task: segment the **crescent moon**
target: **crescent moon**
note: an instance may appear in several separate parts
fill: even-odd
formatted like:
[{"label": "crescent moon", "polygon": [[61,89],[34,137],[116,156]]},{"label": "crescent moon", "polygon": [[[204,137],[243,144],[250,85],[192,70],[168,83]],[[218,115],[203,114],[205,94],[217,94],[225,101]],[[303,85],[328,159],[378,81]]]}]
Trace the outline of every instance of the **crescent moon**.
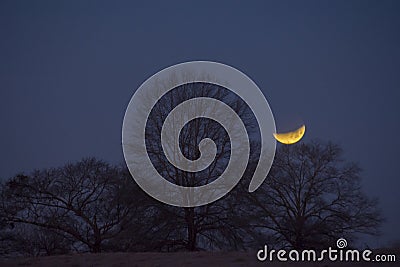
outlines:
[{"label": "crescent moon", "polygon": [[283,133],[274,133],[273,135],[278,142],[285,144],[293,144],[301,140],[305,133],[305,125],[302,125],[301,127],[294,131]]}]

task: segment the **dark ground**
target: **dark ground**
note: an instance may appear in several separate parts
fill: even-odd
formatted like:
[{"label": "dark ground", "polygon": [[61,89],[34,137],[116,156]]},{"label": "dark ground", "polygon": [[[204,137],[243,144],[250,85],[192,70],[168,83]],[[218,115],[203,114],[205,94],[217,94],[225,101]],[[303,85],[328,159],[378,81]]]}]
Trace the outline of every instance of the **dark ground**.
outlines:
[{"label": "dark ground", "polygon": [[382,266],[391,267],[400,266],[400,249],[394,249],[390,250],[382,250],[374,251],[374,253],[387,254],[396,254],[396,258],[397,262],[389,262],[381,263],[373,262],[369,263],[361,262],[355,263],[335,262],[337,263],[327,262],[304,263],[260,262],[257,260],[255,252],[197,252],[175,253],[112,253],[67,255],[30,258],[8,259],[0,259],[0,266],[4,267],[13,266],[31,266],[56,267],[71,266],[75,267],[98,266],[110,267],[125,266],[190,266],[194,267],[199,266],[321,266],[325,267],[336,266]]}]

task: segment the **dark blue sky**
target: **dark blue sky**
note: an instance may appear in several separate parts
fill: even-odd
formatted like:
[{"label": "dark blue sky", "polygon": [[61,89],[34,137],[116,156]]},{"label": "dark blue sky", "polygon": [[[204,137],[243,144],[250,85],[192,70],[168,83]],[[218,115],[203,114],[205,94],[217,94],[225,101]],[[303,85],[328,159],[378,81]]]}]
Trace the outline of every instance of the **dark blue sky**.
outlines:
[{"label": "dark blue sky", "polygon": [[190,60],[210,60],[229,64],[250,76],[264,92],[274,113],[278,130],[287,130],[299,121],[304,121],[307,126],[305,141],[315,138],[334,141],[344,148],[346,159],[358,162],[363,169],[363,184],[367,193],[380,198],[382,208],[387,219],[382,237],[372,239],[372,245],[384,245],[391,241],[400,239],[399,221],[400,183],[398,171],[400,142],[400,105],[400,3],[395,1],[241,1],[184,1],[180,2],[164,1],[137,4],[133,1],[0,1],[0,150],[0,177],[4,179],[22,171],[28,172],[33,169],[56,166],[88,156],[95,156],[114,163],[122,162],[121,129],[124,111],[135,89],[148,77],[167,66]]}]

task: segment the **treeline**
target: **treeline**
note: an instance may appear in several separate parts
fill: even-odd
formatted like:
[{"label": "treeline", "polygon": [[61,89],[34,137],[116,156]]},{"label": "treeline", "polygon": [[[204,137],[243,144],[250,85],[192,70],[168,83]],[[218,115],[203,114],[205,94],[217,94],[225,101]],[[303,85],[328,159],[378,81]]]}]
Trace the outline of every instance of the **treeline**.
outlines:
[{"label": "treeline", "polygon": [[4,256],[37,255],[51,255],[81,252],[132,251],[232,250],[257,249],[267,243],[270,247],[317,248],[331,246],[339,236],[350,240],[354,239],[357,233],[376,234],[382,220],[376,201],[361,193],[360,170],[357,165],[343,161],[341,149],[335,144],[313,142],[289,146],[282,146],[277,152],[274,164],[264,184],[254,194],[247,191],[250,175],[246,175],[231,193],[216,202],[198,208],[185,208],[173,207],[154,200],[141,190],[133,180],[125,166],[114,166],[94,158],[89,158],[57,168],[37,170],[29,174],[20,174],[3,182],[0,193],[0,253]]}]

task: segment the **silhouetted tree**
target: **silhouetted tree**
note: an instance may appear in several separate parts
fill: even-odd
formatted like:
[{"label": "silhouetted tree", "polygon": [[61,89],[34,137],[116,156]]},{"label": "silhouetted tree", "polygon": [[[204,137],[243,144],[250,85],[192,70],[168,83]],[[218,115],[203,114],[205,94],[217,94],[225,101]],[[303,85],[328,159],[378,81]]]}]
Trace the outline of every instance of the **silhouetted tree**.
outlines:
[{"label": "silhouetted tree", "polygon": [[303,143],[292,145],[281,146],[277,151],[273,166],[264,184],[254,194],[247,194],[248,204],[252,207],[247,215],[251,220],[250,225],[264,233],[270,233],[275,244],[286,245],[297,249],[326,247],[333,244],[336,239],[343,237],[351,240],[357,233],[372,234],[377,234],[382,218],[375,199],[371,199],[362,192],[360,181],[360,169],[357,164],[344,161],[341,156],[342,152],[339,146],[329,143],[312,142],[308,144]]},{"label": "silhouetted tree", "polygon": [[86,247],[93,252],[100,252],[107,242],[121,233],[145,204],[140,198],[144,194],[131,194],[128,201],[122,189],[129,183],[133,184],[131,180],[121,168],[111,166],[93,158],[89,158],[74,164],[68,164],[63,167],[36,171],[29,176],[19,175],[8,181],[3,190],[3,196],[2,210],[6,214],[8,223],[33,225],[52,231],[60,236],[64,236]]},{"label": "silhouetted tree", "polygon": [[[210,83],[189,83],[180,86],[167,93],[154,107],[148,118],[146,132],[146,146],[154,166],[163,177],[171,182],[179,185],[192,187],[204,185],[210,183],[219,177],[225,169],[230,159],[231,147],[229,137],[225,129],[215,121],[207,118],[197,118],[187,123],[176,137],[171,137],[172,142],[179,137],[179,145],[183,155],[187,158],[193,160],[198,159],[200,155],[198,147],[201,140],[209,138],[216,142],[217,152],[215,159],[205,170],[198,172],[186,172],[175,167],[166,159],[161,142],[161,131],[165,119],[177,105],[189,99],[199,97],[207,97],[217,99],[229,105],[241,118],[249,132],[255,127],[254,122],[255,118],[245,102],[225,88]],[[181,208],[160,204],[158,206],[159,223],[163,230],[159,232],[161,238],[158,245],[160,250],[192,250],[218,248],[231,249],[242,248],[243,243],[239,227],[233,223],[231,215],[235,206],[226,196],[224,199],[197,208]],[[214,108],[210,104],[207,108]]]}]

